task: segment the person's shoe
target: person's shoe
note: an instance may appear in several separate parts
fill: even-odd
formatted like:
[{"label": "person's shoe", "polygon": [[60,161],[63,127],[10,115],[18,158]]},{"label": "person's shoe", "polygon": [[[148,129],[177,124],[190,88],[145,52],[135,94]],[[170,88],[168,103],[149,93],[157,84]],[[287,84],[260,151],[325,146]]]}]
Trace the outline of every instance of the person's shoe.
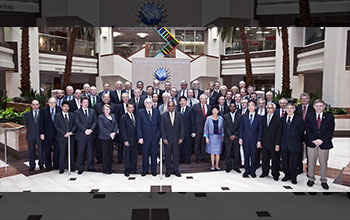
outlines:
[{"label": "person's shoe", "polygon": [[27,170],[31,171],[34,171],[35,167],[31,167]]},{"label": "person's shoe", "polygon": [[280,180],[279,179],[279,177],[274,177],[273,179],[276,181]]},{"label": "person's shoe", "polygon": [[263,178],[267,176],[266,174],[262,174],[258,177],[261,178]]},{"label": "person's shoe", "polygon": [[110,175],[113,173],[110,171],[108,171],[107,174]]},{"label": "person's shoe", "polygon": [[226,173],[228,173],[232,170],[229,168],[228,168],[226,169]]},{"label": "person's shoe", "polygon": [[289,178],[291,177],[286,176],[285,175],[282,179],[283,182],[285,182],[291,179]]},{"label": "person's shoe", "polygon": [[234,169],[234,171],[238,172],[236,173],[240,173],[242,172],[238,169]]},{"label": "person's shoe", "polygon": [[199,164],[200,164],[200,159],[196,159],[196,163]]},{"label": "person's shoe", "polygon": [[95,168],[91,168],[93,169],[88,169],[88,171],[95,172]]},{"label": "person's shoe", "polygon": [[216,171],[220,171],[220,167],[216,167],[215,170]]},{"label": "person's shoe", "polygon": [[148,175],[148,172],[143,171],[141,174],[141,176],[146,176],[147,173]]},{"label": "person's shoe", "polygon": [[59,174],[63,174],[64,172],[64,170],[60,170],[59,173]]},{"label": "person's shoe", "polygon": [[312,187],[314,185],[314,181],[308,180],[307,185],[307,186]]},{"label": "person's shoe", "polygon": [[73,168],[71,168],[71,172],[75,172],[75,169]]},{"label": "person's shoe", "polygon": [[321,183],[322,188],[326,190],[330,189],[329,188],[328,184],[326,183]]},{"label": "person's shoe", "polygon": [[211,171],[215,171],[215,168],[211,167],[210,169]]},{"label": "person's shoe", "polygon": [[293,179],[291,180],[292,184],[296,185],[297,184],[297,180],[295,179]]},{"label": "person's shoe", "polygon": [[256,178],[256,174],[254,173],[252,173],[251,176],[252,178]]},{"label": "person's shoe", "polygon": [[166,178],[170,177],[171,173],[172,172],[167,171],[165,175],[165,177],[168,177]]},{"label": "person's shoe", "polygon": [[248,172],[244,172],[242,176],[244,177],[242,178],[249,178]]},{"label": "person's shoe", "polygon": [[138,174],[138,172],[139,171],[135,170],[130,173],[132,174]]},{"label": "person's shoe", "polygon": [[156,171],[152,171],[152,176],[156,176],[157,175]]},{"label": "person's shoe", "polygon": [[125,177],[129,177],[129,172],[126,172],[124,173]]},{"label": "person's shoe", "polygon": [[174,175],[178,177],[181,177],[182,176],[179,171],[174,171]]},{"label": "person's shoe", "polygon": [[40,170],[42,171],[45,170],[44,166],[40,166]]},{"label": "person's shoe", "polygon": [[46,172],[50,172],[52,169],[53,168],[48,167],[44,170],[46,170]]},{"label": "person's shoe", "polygon": [[84,172],[81,170],[80,170],[78,171],[78,175],[80,175]]}]

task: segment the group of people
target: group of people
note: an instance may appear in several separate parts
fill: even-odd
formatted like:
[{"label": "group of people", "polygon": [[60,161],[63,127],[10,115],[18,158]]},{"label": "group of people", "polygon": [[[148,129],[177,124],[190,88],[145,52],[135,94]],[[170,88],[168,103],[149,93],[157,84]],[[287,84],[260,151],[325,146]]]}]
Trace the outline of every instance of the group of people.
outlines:
[{"label": "group of people", "polygon": [[[274,180],[279,181],[281,164],[284,175],[282,181],[290,181],[297,185],[297,176],[303,172],[303,154],[307,154],[307,164],[308,186],[312,187],[315,182],[316,161],[319,160],[320,166],[321,184],[324,189],[328,189],[327,180],[327,163],[329,151],[332,147],[332,136],[334,132],[334,117],[324,111],[326,104],[320,99],[311,104],[309,95],[303,92],[300,96],[301,104],[297,106],[285,98],[274,101],[272,92],[255,91],[253,86],[246,87],[245,81],[239,82],[239,86],[229,88],[218,81],[209,83],[208,87],[201,91],[199,81],[193,81],[190,89],[186,81],[182,81],[179,90],[168,81],[164,82],[164,89],[160,89],[161,82],[154,80],[152,85],[147,86],[145,92],[143,81],[138,81],[135,89],[132,89],[132,83],[117,81],[112,91],[108,82],[103,84],[103,91],[97,93],[96,87],[84,84],[82,90],[68,86],[63,90],[54,90],[47,106],[40,110],[37,99],[32,102],[32,110],[24,114],[24,121],[27,128],[27,135],[30,169],[34,171],[37,145],[40,170],[58,169],[60,174],[64,173],[67,163],[67,146],[70,139],[71,170],[75,172],[75,160],[79,175],[85,171],[85,160],[87,160],[87,171],[94,171],[95,158],[102,166],[103,173],[112,174],[113,150],[115,145],[117,149],[117,163],[124,163],[124,175],[137,174],[137,155],[142,153],[142,167],[141,176],[145,176],[150,172],[153,176],[157,175],[157,157],[165,158],[166,178],[173,174],[181,178],[179,163],[190,163],[193,153],[196,163],[209,162],[210,154],[211,171],[220,170],[219,164],[220,158],[225,160],[226,172],[234,171],[241,173],[240,167],[244,164],[243,178],[256,177],[256,171],[261,165],[262,171],[260,178],[268,177],[270,169]],[[163,154],[159,155],[161,145]]]}]

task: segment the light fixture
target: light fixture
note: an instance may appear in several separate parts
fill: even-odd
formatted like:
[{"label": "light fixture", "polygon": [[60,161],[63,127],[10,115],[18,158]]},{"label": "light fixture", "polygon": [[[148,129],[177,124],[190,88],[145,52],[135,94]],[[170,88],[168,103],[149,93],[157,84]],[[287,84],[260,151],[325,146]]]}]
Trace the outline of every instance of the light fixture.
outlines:
[{"label": "light fixture", "polygon": [[44,42],[44,39],[41,35],[39,39],[40,46],[43,46]]},{"label": "light fixture", "polygon": [[146,33],[137,33],[137,34],[140,38],[144,38],[149,35]]},{"label": "light fixture", "polygon": [[123,35],[119,32],[113,32],[113,37],[118,37],[116,36]]}]

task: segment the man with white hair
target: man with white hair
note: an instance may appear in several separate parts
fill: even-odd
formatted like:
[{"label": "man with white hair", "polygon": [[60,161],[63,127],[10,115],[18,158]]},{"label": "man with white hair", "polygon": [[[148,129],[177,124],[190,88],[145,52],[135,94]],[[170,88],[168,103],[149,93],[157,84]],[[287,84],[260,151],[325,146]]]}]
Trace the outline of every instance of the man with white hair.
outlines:
[{"label": "man with white hair", "polygon": [[244,82],[243,80],[239,82],[239,88],[241,89],[246,87],[246,85],[245,80]]},{"label": "man with white hair", "polygon": [[[164,91],[160,89],[160,81],[155,79],[153,82],[153,88],[154,90],[152,91],[158,95],[158,97],[162,97],[161,96],[163,92]],[[160,101],[161,103],[161,100]]]},{"label": "man with white hair", "polygon": [[170,95],[171,89],[171,82],[170,81],[166,81],[164,84],[164,92],[168,92]]},{"label": "man with white hair", "polygon": [[179,90],[177,94],[177,98],[179,99],[179,97],[183,96],[187,97],[187,87],[188,85],[186,80],[182,80],[180,85],[181,89]]},{"label": "man with white hair", "polygon": [[115,85],[116,89],[110,93],[111,102],[116,104],[120,104],[122,101],[122,90],[123,84],[120,80],[116,81]]},{"label": "man with white hair", "polygon": [[126,88],[122,90],[122,93],[128,93],[129,97],[129,98],[133,98],[134,96],[134,90],[132,88],[132,83],[128,81],[127,80],[124,84],[124,88]]},{"label": "man with white hair", "polygon": [[194,80],[196,81],[193,81],[192,85],[193,91],[193,95],[194,93],[193,97],[198,100],[199,100],[200,95],[204,93],[202,92],[204,91],[200,90],[200,82],[198,80]]},{"label": "man with white hair", "polygon": [[83,92],[82,97],[88,97],[90,94],[90,85],[87,83],[86,82],[83,86]]},{"label": "man with white hair", "polygon": [[195,98],[194,97],[194,93],[193,89],[188,89],[187,92],[187,96],[188,94],[187,99],[187,105],[192,108],[194,104],[200,103],[199,102],[199,100]]},{"label": "man with white hair", "polygon": [[65,99],[63,100],[70,101],[74,99],[74,94],[73,96],[74,90],[72,86],[67,86],[66,89],[66,94],[64,98]]},{"label": "man with white hair", "polygon": [[90,89],[90,96],[88,97],[89,99],[89,108],[94,108],[96,104],[102,101],[101,97],[97,96],[97,88],[95,86],[91,86]]},{"label": "man with white hair", "polygon": [[[129,102],[129,97],[128,93],[123,93],[122,96],[122,103],[118,105],[117,106],[117,110],[118,114],[116,116],[117,121],[119,124],[120,118],[121,116],[127,113],[127,105]],[[123,163],[124,148],[124,144],[121,140],[120,135],[118,134],[116,139],[118,143],[118,163]]]},{"label": "man with white hair", "polygon": [[161,115],[166,112],[168,111],[168,103],[170,99],[170,93],[166,92],[165,92],[162,94],[163,104],[159,106],[159,110]]},{"label": "man with white hair", "polygon": [[138,114],[137,113],[140,109],[144,108],[144,102],[145,98],[143,97],[142,96],[142,92],[140,88],[136,88],[134,91],[134,96],[135,97],[131,98],[131,102],[135,104],[135,107],[134,114]]},{"label": "man with white hair", "polygon": [[266,99],[266,105],[271,103],[275,104],[277,110],[279,107],[278,103],[273,100],[273,93],[272,91],[268,91],[268,93],[267,91],[265,95]]},{"label": "man with white hair", "polygon": [[178,103],[178,101],[176,96],[177,94],[177,89],[174,87],[171,88],[170,96],[171,94],[170,101],[173,101],[175,104],[176,106]]}]

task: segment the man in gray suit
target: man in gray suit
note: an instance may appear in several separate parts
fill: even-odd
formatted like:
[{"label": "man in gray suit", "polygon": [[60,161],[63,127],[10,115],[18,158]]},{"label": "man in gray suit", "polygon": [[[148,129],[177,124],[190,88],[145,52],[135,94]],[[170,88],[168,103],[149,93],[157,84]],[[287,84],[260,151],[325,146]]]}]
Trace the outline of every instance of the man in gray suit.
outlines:
[{"label": "man in gray suit", "polygon": [[88,167],[88,171],[95,171],[93,161],[94,163],[93,150],[93,145],[95,137],[95,129],[97,125],[97,119],[94,109],[88,108],[89,104],[89,99],[86,97],[81,98],[82,108],[75,111],[75,123],[77,128],[77,132],[76,136],[78,151],[78,157],[77,159],[79,172],[78,170],[79,175],[83,173],[84,167],[85,150],[87,150]]},{"label": "man in gray suit", "polygon": [[40,104],[37,100],[33,100],[31,104],[32,109],[24,114],[24,124],[27,130],[26,137],[26,138],[28,145],[29,164],[30,166],[29,171],[33,171],[34,170],[36,165],[35,161],[36,157],[36,145],[38,150],[39,164],[40,170],[44,170],[44,164],[43,155],[42,142],[40,138],[39,125],[41,123],[39,123],[41,115],[41,111],[39,109]]},{"label": "man in gray suit", "polygon": [[172,171],[177,177],[181,177],[179,170],[179,145],[183,142],[184,138],[184,126],[183,117],[180,112],[175,111],[175,104],[172,100],[168,104],[168,113],[164,113],[161,117],[161,135],[163,140],[165,151],[166,157],[165,155],[166,171],[166,177],[170,177]]}]

